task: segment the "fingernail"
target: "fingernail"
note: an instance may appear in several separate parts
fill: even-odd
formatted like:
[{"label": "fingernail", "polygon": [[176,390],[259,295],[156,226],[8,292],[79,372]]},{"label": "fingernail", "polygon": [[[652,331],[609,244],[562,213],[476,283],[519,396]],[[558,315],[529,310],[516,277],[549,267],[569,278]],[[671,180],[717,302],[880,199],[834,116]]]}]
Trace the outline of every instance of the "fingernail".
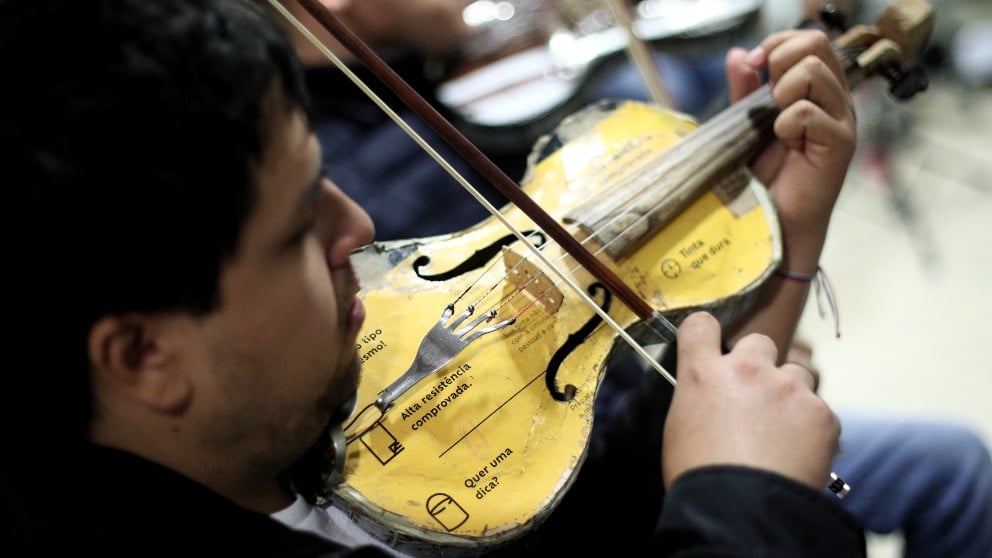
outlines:
[{"label": "fingernail", "polygon": [[745,62],[752,67],[759,68],[764,64],[766,51],[760,46],[758,46],[748,52],[745,58]]}]

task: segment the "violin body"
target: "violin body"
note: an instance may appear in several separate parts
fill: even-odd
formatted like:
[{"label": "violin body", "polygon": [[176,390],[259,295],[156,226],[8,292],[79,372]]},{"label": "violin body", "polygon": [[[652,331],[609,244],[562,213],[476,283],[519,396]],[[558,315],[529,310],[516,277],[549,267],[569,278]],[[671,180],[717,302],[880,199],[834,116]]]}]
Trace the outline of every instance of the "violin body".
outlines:
[{"label": "violin body", "polygon": [[[567,284],[545,269],[522,240],[511,238],[500,221],[492,217],[467,230],[452,235],[372,244],[353,255],[369,317],[356,343],[363,369],[357,408],[367,406],[415,360],[421,340],[460,293],[491,290],[500,315],[517,316],[511,325],[473,341],[450,362],[408,389],[374,427],[348,443],[342,481],[327,496],[368,531],[410,554],[434,554],[442,546],[475,554],[510,543],[541,523],[567,491],[584,459],[593,422],[594,400],[611,361],[626,345]],[[601,208],[617,197],[616,188],[651,187],[666,150],[697,125],[689,117],[637,102],[595,105],[568,119],[536,147],[522,187],[555,217],[570,228],[647,302],[676,324],[691,311],[706,308],[725,323],[747,307],[755,291],[780,263],[781,242],[775,213],[765,191],[745,170],[710,186],[681,210],[638,238],[604,237],[602,225],[590,230],[582,208]],[[527,239],[560,268],[618,323],[638,338],[644,333],[636,316],[553,244],[536,235]],[[508,205],[500,213],[519,230],[536,228],[520,210]],[[569,397],[554,397],[555,386],[570,386]]]}]

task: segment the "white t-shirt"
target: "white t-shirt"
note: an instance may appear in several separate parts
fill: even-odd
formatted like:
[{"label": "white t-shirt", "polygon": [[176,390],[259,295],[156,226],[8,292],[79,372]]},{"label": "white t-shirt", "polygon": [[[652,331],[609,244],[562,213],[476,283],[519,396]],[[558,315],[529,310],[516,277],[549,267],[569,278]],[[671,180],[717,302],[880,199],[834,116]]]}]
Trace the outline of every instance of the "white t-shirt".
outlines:
[{"label": "white t-shirt", "polygon": [[307,502],[301,495],[297,494],[295,501],[289,506],[270,515],[272,518],[294,529],[310,532],[344,545],[352,547],[367,545],[377,546],[398,557],[407,557],[402,552],[390,547],[366,532],[338,508],[332,507],[324,508]]}]

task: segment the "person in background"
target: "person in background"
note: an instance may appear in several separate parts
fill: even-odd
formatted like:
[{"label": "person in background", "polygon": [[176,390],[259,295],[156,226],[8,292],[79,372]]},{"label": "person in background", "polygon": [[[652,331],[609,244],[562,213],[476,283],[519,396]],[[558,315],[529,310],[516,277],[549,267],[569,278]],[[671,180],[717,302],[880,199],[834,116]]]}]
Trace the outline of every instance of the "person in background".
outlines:
[{"label": "person in background", "polygon": [[[855,488],[841,503],[875,534],[901,533],[906,557],[950,556],[984,558],[992,544],[992,461],[987,447],[968,426],[940,420],[911,420],[889,415],[845,409],[841,411],[843,452],[834,459],[834,469]],[[460,231],[489,216],[452,178],[302,36],[293,36],[306,68],[307,83],[315,105],[314,127],[323,145],[334,181],[369,210],[381,239],[407,239]],[[566,501],[600,498],[624,479],[641,480],[650,474],[656,431],[641,438],[628,433],[663,423],[672,386],[631,358],[617,364],[608,372],[598,397],[590,455]],[[457,48],[472,32],[460,17],[465,0],[379,0],[360,2],[341,0],[323,2],[443,113],[446,108],[433,97],[435,84],[423,72],[429,60]],[[753,26],[713,40],[713,48],[681,55],[671,42],[659,47],[656,60],[677,108],[701,120],[727,106],[729,98],[724,71],[724,52],[714,50],[735,39],[749,46],[759,44],[762,34],[816,20],[821,7],[815,1],[766,2]],[[410,110],[405,108],[298,4],[286,1],[289,10],[386,99],[392,108],[498,207],[501,199],[479,175]],[[589,101],[602,97],[650,100],[641,75],[622,59],[602,66],[585,89]],[[661,503],[661,491],[642,491],[632,514],[617,513],[589,520],[589,528],[613,532],[650,532],[643,522]],[[490,157],[511,176],[521,176],[532,145],[504,145]],[[585,519],[567,513],[579,507],[569,504],[556,511],[543,529],[547,539],[570,540],[568,532]],[[811,349],[799,340],[788,347],[788,358],[812,369]],[[834,2],[834,7],[853,18],[856,2]],[[664,352],[666,369],[676,368],[675,350]],[[380,17],[401,9],[405,17]],[[643,454],[647,459],[610,459]]]}]

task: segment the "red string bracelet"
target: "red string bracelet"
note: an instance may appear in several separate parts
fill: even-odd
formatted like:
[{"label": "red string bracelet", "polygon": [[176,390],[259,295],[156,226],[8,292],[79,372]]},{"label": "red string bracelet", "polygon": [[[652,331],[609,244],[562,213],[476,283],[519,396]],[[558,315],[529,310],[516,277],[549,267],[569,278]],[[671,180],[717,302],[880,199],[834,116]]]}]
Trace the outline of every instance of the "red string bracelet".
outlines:
[{"label": "red string bracelet", "polygon": [[784,278],[796,281],[805,282],[810,282],[817,278],[817,277],[820,272],[819,266],[814,274],[806,274],[789,271],[779,268],[775,269],[774,273]]}]

